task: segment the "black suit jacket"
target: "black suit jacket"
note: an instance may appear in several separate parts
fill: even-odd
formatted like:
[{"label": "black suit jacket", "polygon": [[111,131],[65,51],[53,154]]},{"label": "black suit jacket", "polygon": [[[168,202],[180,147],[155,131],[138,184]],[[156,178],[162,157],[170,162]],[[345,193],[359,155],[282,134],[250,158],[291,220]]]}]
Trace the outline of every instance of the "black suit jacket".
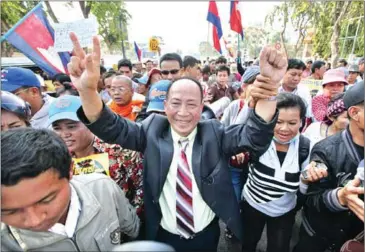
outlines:
[{"label": "black suit jacket", "polygon": [[[218,120],[207,120],[198,123],[196,136],[193,147],[192,168],[196,182],[203,199],[216,215],[225,222],[238,238],[243,237],[238,204],[233,189],[228,163],[231,156],[245,151],[249,151],[259,158],[268,148],[273,136],[273,131],[277,118],[277,112],[272,122],[268,123],[258,117],[253,110],[246,124],[224,127]],[[155,114],[151,115],[141,123],[136,123],[114,114],[108,107],[104,106],[100,118],[90,125],[86,118],[81,107],[78,111],[79,118],[95,135],[106,142],[119,144],[124,148],[138,151],[144,153],[144,202],[145,206],[147,239],[155,240],[162,216],[159,201],[160,196],[166,179],[173,156],[173,142],[170,130],[170,125],[166,117]]]}]

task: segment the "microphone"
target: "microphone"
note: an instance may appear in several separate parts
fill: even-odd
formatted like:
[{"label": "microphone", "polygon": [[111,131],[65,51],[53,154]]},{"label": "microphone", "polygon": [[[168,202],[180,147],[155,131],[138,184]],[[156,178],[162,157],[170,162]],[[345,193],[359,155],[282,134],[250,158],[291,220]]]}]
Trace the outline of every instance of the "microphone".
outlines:
[{"label": "microphone", "polygon": [[220,118],[223,114],[225,109],[228,107],[231,102],[231,100],[227,97],[223,97],[213,103],[209,105],[208,105],[214,113],[216,117],[216,118]]},{"label": "microphone", "polygon": [[153,241],[132,241],[134,242],[130,242],[122,244],[117,246],[112,250],[113,252],[136,251],[140,252],[145,251],[152,251],[171,252],[175,252],[174,248],[167,244]]}]

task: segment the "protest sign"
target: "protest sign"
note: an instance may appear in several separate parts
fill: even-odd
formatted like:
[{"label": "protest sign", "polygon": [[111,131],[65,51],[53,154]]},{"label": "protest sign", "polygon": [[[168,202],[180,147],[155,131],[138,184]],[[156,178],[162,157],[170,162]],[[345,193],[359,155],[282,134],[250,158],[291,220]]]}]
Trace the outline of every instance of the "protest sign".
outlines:
[{"label": "protest sign", "polygon": [[100,154],[96,154],[81,158],[73,158],[73,174],[76,175],[84,174],[97,173],[102,173],[110,177],[109,172],[109,161],[108,154],[106,153],[102,153]]},{"label": "protest sign", "polygon": [[312,91],[313,90],[321,90],[322,88],[322,80],[310,79],[304,79],[302,80],[301,80],[300,84],[305,85],[308,89]]},{"label": "protest sign", "polygon": [[86,47],[92,44],[92,36],[97,35],[97,22],[95,18],[91,17],[91,18],[71,22],[63,23],[58,23],[54,24],[55,36],[55,40],[54,47],[56,51],[61,52],[72,51],[73,47],[72,42],[69,37],[70,32],[74,32],[77,36],[79,40],[81,47]]}]

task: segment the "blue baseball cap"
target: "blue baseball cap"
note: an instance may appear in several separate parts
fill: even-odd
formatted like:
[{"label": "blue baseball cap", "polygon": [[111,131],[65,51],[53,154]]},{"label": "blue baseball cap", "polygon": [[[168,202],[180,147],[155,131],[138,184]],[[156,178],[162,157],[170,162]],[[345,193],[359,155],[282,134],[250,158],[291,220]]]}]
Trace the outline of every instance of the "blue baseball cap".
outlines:
[{"label": "blue baseball cap", "polygon": [[76,114],[77,110],[81,107],[81,101],[79,97],[77,96],[68,95],[64,95],[54,100],[50,105],[48,113],[48,121],[49,125],[59,120],[63,120],[68,119],[74,121],[80,121]]},{"label": "blue baseball cap", "polygon": [[11,67],[7,68],[4,68],[1,72],[1,90],[11,92],[13,92],[18,89],[24,87],[35,87],[40,88],[41,86],[40,82],[35,73],[28,69],[23,68],[19,67]]},{"label": "blue baseball cap", "polygon": [[140,78],[137,79],[139,84],[141,84],[146,85],[148,81],[148,77],[146,73],[145,75]]},{"label": "blue baseball cap", "polygon": [[154,111],[160,112],[164,112],[164,102],[166,99],[167,92],[168,88],[171,83],[169,80],[160,80],[151,86],[149,93],[149,104],[147,108],[147,112]]}]

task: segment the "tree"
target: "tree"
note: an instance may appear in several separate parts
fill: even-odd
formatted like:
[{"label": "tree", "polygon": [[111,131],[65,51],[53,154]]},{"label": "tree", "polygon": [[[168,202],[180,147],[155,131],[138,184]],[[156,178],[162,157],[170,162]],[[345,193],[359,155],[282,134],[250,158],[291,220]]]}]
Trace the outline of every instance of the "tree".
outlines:
[{"label": "tree", "polygon": [[243,43],[243,47],[248,49],[248,53],[251,57],[256,58],[258,57],[260,52],[264,45],[268,44],[268,32],[263,29],[264,28],[254,27],[247,27],[245,30],[245,37]]},{"label": "tree", "polygon": [[[2,35],[6,33],[10,29],[22,18],[33,8],[38,4],[38,2],[24,1],[1,1],[1,27]],[[11,57],[15,50],[5,39],[1,44],[1,56],[7,57]]]},{"label": "tree", "polygon": [[45,1],[46,6],[47,8],[47,12],[48,14],[52,19],[54,23],[59,23],[59,22],[55,14],[54,13],[52,8],[49,2],[50,1]]},{"label": "tree", "polygon": [[98,21],[99,27],[98,33],[101,36],[109,51],[111,53],[115,51],[120,51],[122,41],[128,40],[127,37],[127,29],[126,29],[128,21],[131,17],[126,9],[123,0],[113,1],[108,2],[100,1],[79,1],[79,4],[84,17],[84,18],[88,18],[90,14],[94,15]]}]

